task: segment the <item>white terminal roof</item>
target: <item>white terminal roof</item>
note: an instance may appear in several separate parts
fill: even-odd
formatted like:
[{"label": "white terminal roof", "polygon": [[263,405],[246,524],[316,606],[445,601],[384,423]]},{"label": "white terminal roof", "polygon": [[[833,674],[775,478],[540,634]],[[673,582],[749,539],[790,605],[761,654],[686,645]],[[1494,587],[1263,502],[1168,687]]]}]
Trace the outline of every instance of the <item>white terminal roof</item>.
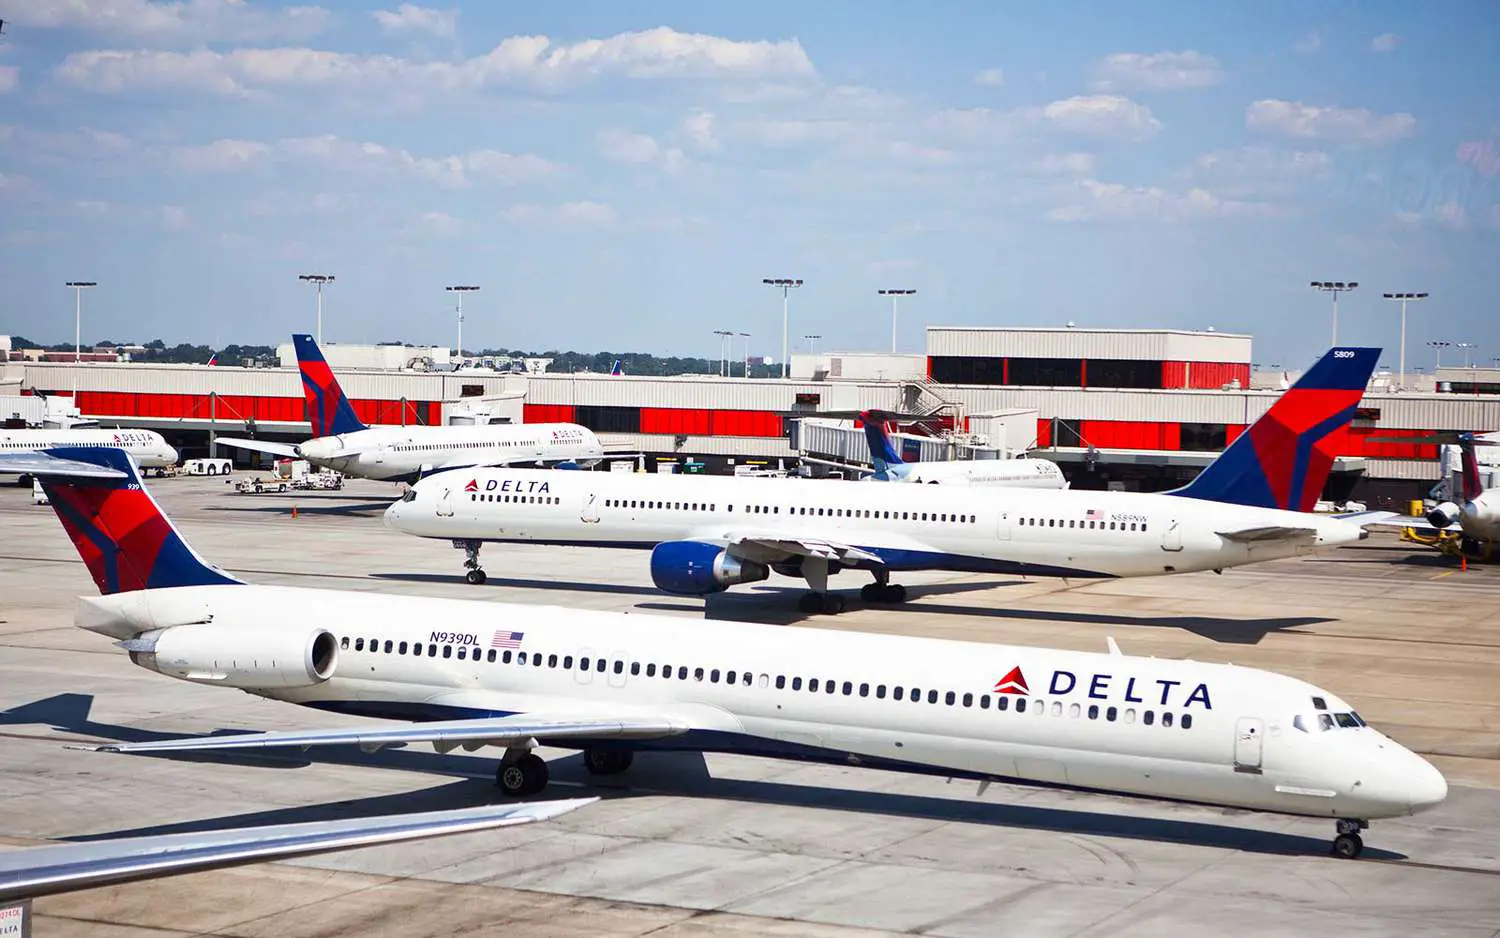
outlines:
[{"label": "white terminal roof", "polygon": [[929,326],[926,331],[928,356],[949,356],[1178,361],[1251,363],[1252,336],[1243,334],[1186,330],[995,326]]}]

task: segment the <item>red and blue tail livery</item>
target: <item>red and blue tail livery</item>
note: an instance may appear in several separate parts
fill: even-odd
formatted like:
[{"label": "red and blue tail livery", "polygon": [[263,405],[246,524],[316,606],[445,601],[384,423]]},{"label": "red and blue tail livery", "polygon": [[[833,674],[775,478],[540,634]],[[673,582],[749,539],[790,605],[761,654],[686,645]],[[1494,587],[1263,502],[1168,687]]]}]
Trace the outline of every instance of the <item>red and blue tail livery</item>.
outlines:
[{"label": "red and blue tail livery", "polygon": [[309,334],[293,334],[293,342],[298,360],[309,417],[314,437],[324,437],[368,429],[356,416],[315,340]]},{"label": "red and blue tail livery", "polygon": [[1353,417],[1381,352],[1378,348],[1333,348],[1314,364],[1272,407],[1187,486],[1174,490],[1170,494],[1224,503],[1307,512],[1312,511],[1324,487],[1344,431]]},{"label": "red and blue tail livery", "polygon": [[233,584],[241,582],[203,560],[183,540],[143,485],[132,458],[122,450],[102,447],[58,447],[47,450],[33,472],[102,594],[170,587]]}]

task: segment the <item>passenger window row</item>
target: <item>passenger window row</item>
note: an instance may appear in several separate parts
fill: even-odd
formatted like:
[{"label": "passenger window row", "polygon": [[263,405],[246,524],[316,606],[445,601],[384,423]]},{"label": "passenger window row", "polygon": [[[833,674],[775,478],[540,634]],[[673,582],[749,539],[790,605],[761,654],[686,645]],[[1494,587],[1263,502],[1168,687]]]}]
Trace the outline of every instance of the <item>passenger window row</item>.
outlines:
[{"label": "passenger window row", "polygon": [[[971,514],[835,508],[808,506],[787,506],[786,515],[846,518],[854,518],[976,524],[977,517]],[[717,511],[717,504],[631,499],[605,499],[605,507],[650,510]],[[781,505],[741,505],[741,509],[745,514],[781,515]],[[735,511],[735,505],[725,506],[728,512]]]},{"label": "passenger window row", "polygon": [[1018,525],[1039,527],[1134,531],[1147,531],[1147,523],[1143,522],[1106,521],[1095,519],[1069,519],[1025,517],[1018,519]]},{"label": "passenger window row", "polygon": [[[1190,713],[1175,719],[1172,711],[1161,711],[1159,721],[1155,711],[1107,705],[1071,703],[1065,708],[1061,701],[1036,698],[998,694],[979,694],[912,687],[826,679],[775,676],[774,689],[868,698],[957,706],[1002,712],[1031,713],[1041,716],[1083,718],[1146,725],[1190,729],[1194,720]],[[539,667],[574,669],[574,656],[510,650],[482,649],[475,646],[426,644],[425,656]],[[755,683],[753,671],[676,665],[634,662],[628,664],[630,676],[683,680],[752,687]],[[360,638],[353,639],[353,650],[377,653],[424,656],[424,644]],[[623,660],[580,655],[577,670],[624,674],[627,666]],[[339,644],[347,651],[350,647],[350,637],[344,636]],[[771,683],[768,679],[761,683],[762,688]]]},{"label": "passenger window row", "polygon": [[480,501],[513,503],[546,504],[554,505],[561,504],[561,498],[557,496],[519,495],[492,493],[471,493],[471,501]]}]

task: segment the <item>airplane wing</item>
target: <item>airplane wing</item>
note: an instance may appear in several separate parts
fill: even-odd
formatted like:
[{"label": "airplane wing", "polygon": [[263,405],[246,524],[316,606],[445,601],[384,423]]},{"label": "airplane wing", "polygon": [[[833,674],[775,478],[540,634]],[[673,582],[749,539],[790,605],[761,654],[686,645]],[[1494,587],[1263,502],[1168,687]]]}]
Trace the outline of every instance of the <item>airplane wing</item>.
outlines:
[{"label": "airplane wing", "polygon": [[885,563],[880,556],[855,546],[822,539],[759,535],[732,535],[724,540],[730,553],[739,558],[766,563],[780,562],[793,557],[810,557],[826,559],[832,561],[860,561],[880,565]]},{"label": "airplane wing", "polygon": [[218,437],[216,442],[223,445],[265,453],[286,458],[297,458],[297,451],[294,445],[265,441],[223,437]]},{"label": "airplane wing", "polygon": [[307,748],[330,745],[356,745],[370,753],[388,745],[429,742],[443,754],[461,746],[471,750],[487,745],[505,745],[534,739],[542,743],[574,739],[653,739],[682,734],[690,728],[686,723],[668,718],[595,720],[566,717],[551,719],[533,714],[516,716],[339,729],[215,735],[135,743],[112,743],[71,745],[66,748],[94,751],[138,753],[290,747]]},{"label": "airplane wing", "polygon": [[35,452],[20,452],[0,453],[0,474],[15,474],[65,476],[75,478],[118,479],[127,477],[126,473],[110,468],[80,461],[61,458],[39,451]]},{"label": "airplane wing", "polygon": [[1252,542],[1276,540],[1287,540],[1302,537],[1312,538],[1317,532],[1312,528],[1270,525],[1266,526],[1246,528],[1233,531],[1221,531],[1215,532],[1220,536],[1232,541],[1245,542]]},{"label": "airplane wing", "polygon": [[373,845],[498,828],[550,819],[599,800],[594,797],[346,819],[48,845],[0,852],[0,903],[138,880]]}]

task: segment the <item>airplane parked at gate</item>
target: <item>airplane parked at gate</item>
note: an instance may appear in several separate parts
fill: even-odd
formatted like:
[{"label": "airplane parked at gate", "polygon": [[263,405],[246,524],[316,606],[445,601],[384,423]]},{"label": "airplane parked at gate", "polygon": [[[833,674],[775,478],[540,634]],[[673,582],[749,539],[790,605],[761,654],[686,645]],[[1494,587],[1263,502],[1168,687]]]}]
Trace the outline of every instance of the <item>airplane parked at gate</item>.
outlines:
[{"label": "airplane parked at gate", "polygon": [[284,457],[304,459],[316,465],[358,477],[386,481],[414,481],[433,472],[477,466],[551,466],[568,469],[591,465],[605,457],[602,445],[591,429],[568,423],[369,427],[359,420],[313,338],[303,333],[293,336],[314,438],[295,445],[255,440],[220,437],[218,443]]},{"label": "airplane parked at gate", "polygon": [[[158,469],[176,465],[180,454],[156,431],[132,429],[91,429],[30,429],[0,430],[0,454],[7,454],[42,451],[56,446],[110,447],[129,453],[140,467]],[[23,469],[2,471],[0,474],[20,474],[22,484],[30,485],[29,473]]]},{"label": "airplane parked at gate", "polygon": [[1483,489],[1476,446],[1500,446],[1495,434],[1442,433],[1427,437],[1370,438],[1375,442],[1434,443],[1458,446],[1460,451],[1460,504],[1454,501],[1446,501],[1437,505],[1422,518],[1395,517],[1380,521],[1381,525],[1413,529],[1431,534],[1452,529],[1456,524],[1461,532],[1459,551],[1470,557],[1486,560],[1492,559],[1496,541],[1500,539],[1500,489]]},{"label": "airplane parked at gate", "polygon": [[553,473],[484,469],[423,480],[386,510],[386,525],[407,534],[449,540],[466,551],[469,583],[485,582],[477,557],[484,542],[522,541],[650,548],[653,582],[666,592],[700,596],[768,578],[771,571],[806,579],[812,591],[801,598],[802,611],[838,613],[844,598],[828,591],[828,576],[845,569],[866,570],[875,579],[860,592],[865,601],[904,602],[905,588],[888,582],[892,573],[907,570],[945,570],[1067,577],[1129,577],[1212,570],[1293,556],[1362,539],[1368,514],[1331,517],[1309,514],[1327,480],[1339,434],[1354,414],[1380,350],[1338,348],[1328,353],[1189,485],[1163,494],[906,485],[604,473]]},{"label": "airplane parked at gate", "polygon": [[885,416],[877,412],[868,411],[860,413],[875,472],[867,478],[882,481],[961,485],[999,485],[1017,488],[1063,489],[1069,486],[1057,463],[1041,458],[1025,458],[982,460],[956,460],[907,463],[902,460],[885,428]]},{"label": "airplane parked at gate", "polygon": [[1283,675],[1222,664],[898,636],[723,622],[708,630],[667,617],[421,597],[249,585],[200,559],[162,514],[126,455],[108,450],[57,450],[42,483],[103,596],[81,600],[75,623],[115,640],[138,666],[177,678],[340,713],[423,722],[200,737],[84,747],[123,753],[354,745],[371,752],[388,745],[431,743],[437,751],[502,747],[495,782],[508,795],[534,795],[548,784],[548,765],[531,750],[541,745],[580,749],[589,772],[611,775],[628,769],[637,750],[712,751],[1118,793],[1336,820],[1335,855],[1357,857],[1370,819],[1409,815],[1444,800],[1448,785],[1434,766],[1367,725],[1349,705],[1328,691]]}]

